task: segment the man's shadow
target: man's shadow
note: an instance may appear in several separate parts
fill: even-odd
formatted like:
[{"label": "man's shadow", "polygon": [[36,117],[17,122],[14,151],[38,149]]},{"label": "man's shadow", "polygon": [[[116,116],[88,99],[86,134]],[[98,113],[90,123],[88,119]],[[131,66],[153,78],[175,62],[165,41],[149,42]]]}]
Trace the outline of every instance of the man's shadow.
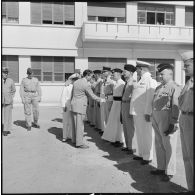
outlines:
[{"label": "man's shadow", "polygon": [[26,121],[24,120],[17,120],[12,123],[18,126],[22,127],[26,129],[27,128],[26,125]]},{"label": "man's shadow", "polygon": [[103,156],[103,157],[116,162],[115,167],[119,170],[128,173],[130,176],[134,181],[131,185],[133,188],[141,192],[148,193],[156,193],[163,192],[161,193],[174,192],[181,192],[186,190],[186,189],[170,181],[168,182],[163,182],[160,180],[161,176],[154,176],[150,174],[150,171],[155,169],[156,168],[151,165],[141,165],[141,161],[133,160],[133,155],[129,155],[122,151],[121,152],[121,148],[117,148],[113,146],[108,142],[102,139],[98,132],[87,124],[85,124],[85,128],[86,136],[90,137],[91,138],[87,138],[87,141],[95,143],[95,144],[99,149],[108,153],[108,154]]}]

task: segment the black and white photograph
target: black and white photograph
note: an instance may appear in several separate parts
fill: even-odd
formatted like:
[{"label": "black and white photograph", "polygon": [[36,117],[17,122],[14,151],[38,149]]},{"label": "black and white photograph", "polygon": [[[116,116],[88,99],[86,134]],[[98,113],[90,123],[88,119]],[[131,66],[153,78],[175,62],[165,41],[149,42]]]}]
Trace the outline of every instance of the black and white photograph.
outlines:
[{"label": "black and white photograph", "polygon": [[194,1],[59,1],[18,1],[2,0],[1,5],[1,194],[21,194],[60,193],[64,194],[79,193],[96,194],[111,193],[115,194],[124,193],[194,193],[194,128],[193,51],[193,29]]}]

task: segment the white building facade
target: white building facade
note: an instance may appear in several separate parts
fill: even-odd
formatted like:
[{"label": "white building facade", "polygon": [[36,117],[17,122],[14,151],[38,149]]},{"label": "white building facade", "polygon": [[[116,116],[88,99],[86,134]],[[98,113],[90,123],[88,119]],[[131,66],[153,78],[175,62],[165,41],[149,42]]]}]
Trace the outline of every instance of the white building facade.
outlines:
[{"label": "white building facade", "polygon": [[[119,67],[123,69],[124,63],[130,63],[134,65],[137,59],[148,61],[156,66],[160,63],[167,62],[174,64],[174,80],[183,86],[186,80],[181,57],[181,52],[193,50],[193,1],[156,1],[110,2],[48,2],[8,2],[2,2],[2,66],[8,66],[10,70],[10,77],[14,78],[17,92],[14,100],[15,104],[21,104],[21,100],[19,94],[19,89],[22,78],[26,77],[26,71],[28,67],[32,68],[35,76],[40,80],[42,91],[42,101],[41,105],[50,105],[59,106],[60,98],[64,82],[69,75],[79,69],[82,71],[86,69],[102,69],[102,66]],[[157,75],[155,68],[152,71],[154,79]]]}]

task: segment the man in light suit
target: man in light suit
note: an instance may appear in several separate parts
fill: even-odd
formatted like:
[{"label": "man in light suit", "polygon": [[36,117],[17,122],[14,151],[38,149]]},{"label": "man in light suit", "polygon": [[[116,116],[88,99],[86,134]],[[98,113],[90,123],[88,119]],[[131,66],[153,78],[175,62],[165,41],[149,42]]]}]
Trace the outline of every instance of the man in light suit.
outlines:
[{"label": "man in light suit", "polygon": [[4,67],[2,69],[2,87],[3,91],[2,96],[2,111],[3,117],[3,130],[2,134],[5,136],[6,136],[11,133],[12,123],[12,118],[13,100],[14,96],[16,91],[14,81],[10,78],[8,78],[8,68]]},{"label": "man in light suit", "polygon": [[104,102],[105,100],[99,97],[94,94],[89,83],[93,74],[93,72],[92,71],[87,69],[83,73],[83,78],[76,80],[73,85],[72,95],[71,106],[71,110],[73,114],[74,123],[73,124],[72,138],[72,142],[76,144],[76,148],[81,148],[85,149],[90,147],[86,145],[83,142],[84,125],[84,121],[86,113],[87,105],[87,96],[89,95],[93,99],[100,102]]},{"label": "man in light suit", "polygon": [[132,99],[131,97],[130,108],[130,114],[133,115],[133,118],[135,126],[135,130],[137,139],[138,151],[138,156],[134,157],[134,160],[142,160],[141,164],[144,165],[148,164],[152,161],[153,155],[153,151],[154,133],[152,128],[152,124],[150,119],[152,112],[152,102],[154,94],[155,88],[157,87],[157,83],[156,80],[152,79],[150,71],[150,68],[152,65],[146,62],[141,61],[137,61],[137,74],[141,76],[140,78],[141,78],[133,88]]}]

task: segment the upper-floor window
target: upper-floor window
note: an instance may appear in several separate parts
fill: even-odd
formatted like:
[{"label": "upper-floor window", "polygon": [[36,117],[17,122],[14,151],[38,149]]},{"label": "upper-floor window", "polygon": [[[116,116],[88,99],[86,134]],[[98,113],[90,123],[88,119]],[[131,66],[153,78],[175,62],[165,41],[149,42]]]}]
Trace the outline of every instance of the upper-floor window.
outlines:
[{"label": "upper-floor window", "polygon": [[66,25],[74,25],[75,23],[75,9],[74,2],[31,2],[31,24],[47,24]]},{"label": "upper-floor window", "polygon": [[89,57],[88,60],[88,67],[90,70],[94,70],[99,69],[97,70],[102,70],[103,66],[111,67],[111,69],[117,68],[124,69],[124,64],[128,63],[126,58],[110,58],[94,57]]},{"label": "upper-floor window", "polygon": [[73,57],[64,57],[36,56],[31,56],[31,67],[33,71],[33,76],[38,78],[39,81],[46,82],[62,82],[66,80],[67,80],[68,77],[75,72],[75,58]]},{"label": "upper-floor window", "polygon": [[193,26],[193,7],[187,7],[186,5],[185,10],[185,26]]},{"label": "upper-floor window", "polygon": [[146,24],[163,25],[175,25],[175,7],[171,5],[163,5],[149,4],[139,3],[138,6],[138,24]]},{"label": "upper-floor window", "polygon": [[13,79],[14,82],[19,83],[19,67],[18,56],[12,55],[3,55],[2,58],[2,67],[8,67],[9,71],[8,77],[12,79]]},{"label": "upper-floor window", "polygon": [[162,80],[158,71],[157,70],[157,66],[162,63],[168,63],[173,65],[174,67],[175,63],[174,59],[159,59],[143,58],[139,58],[136,60],[139,60],[147,62],[153,65],[150,69],[151,75],[154,80],[155,78],[157,82],[160,82]]},{"label": "upper-floor window", "polygon": [[108,2],[89,2],[87,3],[88,21],[104,22],[108,22],[125,23],[126,21],[126,3],[124,2]]},{"label": "upper-floor window", "polygon": [[13,2],[9,1],[7,2],[2,2],[2,22],[5,23],[18,23],[19,21],[19,3],[17,2]]}]

